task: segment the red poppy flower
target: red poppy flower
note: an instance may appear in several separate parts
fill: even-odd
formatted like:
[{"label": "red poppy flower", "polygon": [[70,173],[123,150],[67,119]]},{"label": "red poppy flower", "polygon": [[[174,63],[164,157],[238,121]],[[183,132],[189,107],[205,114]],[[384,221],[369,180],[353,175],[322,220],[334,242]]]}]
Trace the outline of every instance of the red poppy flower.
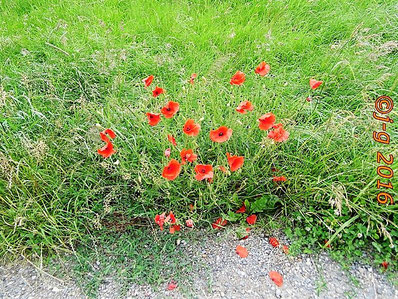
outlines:
[{"label": "red poppy flower", "polygon": [[246,220],[248,224],[253,225],[256,223],[257,217],[254,213],[253,215],[248,216],[246,219]]},{"label": "red poppy flower", "polygon": [[165,157],[169,157],[171,153],[171,149],[169,148],[167,148],[164,153]]},{"label": "red poppy flower", "polygon": [[259,123],[259,126],[260,130],[267,130],[271,128],[275,122],[276,118],[274,114],[270,112],[263,115],[258,119]]},{"label": "red poppy flower", "polygon": [[111,129],[107,129],[101,132],[100,133],[100,137],[102,141],[106,142],[106,145],[102,147],[103,148],[97,150],[98,154],[99,154],[105,158],[107,158],[114,154],[117,151],[115,151],[112,143],[106,134],[108,134],[110,138],[114,139],[116,136],[116,135]]},{"label": "red poppy flower", "polygon": [[252,111],[253,109],[252,103],[249,101],[244,101],[239,104],[239,105],[236,109],[236,111],[242,114],[244,114],[248,111]]},{"label": "red poppy flower", "polygon": [[236,213],[245,213],[246,212],[246,208],[244,203],[242,206],[242,207],[237,210]]},{"label": "red poppy flower", "polygon": [[318,81],[314,79],[310,79],[309,82],[311,89],[315,90],[316,89],[324,82],[322,81]]},{"label": "red poppy flower", "polygon": [[174,234],[174,232],[179,231],[181,230],[181,226],[179,225],[172,225],[171,227],[170,225],[169,232],[170,234]]},{"label": "red poppy flower", "polygon": [[148,120],[148,122],[150,126],[154,126],[158,124],[160,121],[160,114],[154,113],[148,113],[150,112],[146,113]]},{"label": "red poppy flower", "polygon": [[141,81],[145,82],[144,83],[145,87],[149,87],[151,85],[154,78],[154,77],[155,76],[151,75]]},{"label": "red poppy flower", "polygon": [[189,208],[191,212],[195,209],[194,208],[193,204],[191,204],[190,203]]},{"label": "red poppy flower", "polygon": [[[330,241],[326,240],[324,240],[325,245],[327,248],[331,248],[330,242],[328,245],[327,243]],[[326,246],[326,244],[327,244],[327,245]]]},{"label": "red poppy flower", "polygon": [[194,225],[192,220],[191,219],[187,219],[189,220],[186,220],[186,226],[192,228]]},{"label": "red poppy flower", "polygon": [[239,71],[237,71],[232,77],[230,81],[230,84],[233,85],[242,85],[244,83],[245,79],[245,74],[243,72]]},{"label": "red poppy flower", "polygon": [[233,172],[237,170],[243,165],[244,161],[244,157],[242,156],[231,156],[230,153],[226,153],[231,172]]},{"label": "red poppy flower", "polygon": [[268,135],[269,138],[273,139],[277,142],[282,142],[286,141],[289,137],[289,132],[283,129],[283,125],[280,123],[276,125],[273,125],[274,130],[269,132]]},{"label": "red poppy flower", "polygon": [[389,265],[389,263],[385,261],[384,260],[381,264],[383,268],[384,266],[384,268],[386,271]]},{"label": "red poppy flower", "polygon": [[218,128],[218,129],[210,131],[210,139],[214,142],[221,143],[229,140],[232,135],[232,130],[225,126],[222,126]]},{"label": "red poppy flower", "polygon": [[227,169],[223,166],[219,166],[218,169],[224,173],[228,172],[227,171]]},{"label": "red poppy flower", "polygon": [[223,218],[219,218],[213,223],[212,224],[212,228],[215,229],[220,229],[227,225],[227,220],[221,219]]},{"label": "red poppy flower", "polygon": [[268,74],[270,70],[270,65],[263,61],[264,62],[262,62],[256,67],[255,72],[256,73],[260,75],[260,76],[264,76]]},{"label": "red poppy flower", "polygon": [[114,154],[116,152],[113,147],[113,144],[110,142],[108,143],[100,149],[97,150],[98,154],[100,154],[102,157],[107,158]]},{"label": "red poppy flower", "polygon": [[289,249],[287,245],[283,245],[282,249],[283,247],[283,251],[287,256],[289,253]]},{"label": "red poppy flower", "polygon": [[240,240],[244,240],[248,239],[250,230],[250,228],[246,228],[246,231],[248,234],[242,237]]},{"label": "red poppy flower", "polygon": [[169,180],[173,180],[178,177],[179,174],[181,169],[180,163],[176,160],[175,159],[171,159],[168,165],[164,167],[162,174],[163,177]]},{"label": "red poppy flower", "polygon": [[275,248],[279,246],[279,242],[276,238],[272,237],[270,237],[269,240],[270,244],[274,247],[275,247]]},{"label": "red poppy flower", "polygon": [[179,103],[173,101],[169,101],[166,106],[165,106],[161,109],[161,113],[163,114],[165,118],[172,118],[179,110]]},{"label": "red poppy flower", "polygon": [[277,168],[273,167],[271,169],[272,172],[278,172],[279,170]]},{"label": "red poppy flower", "polygon": [[168,214],[170,215],[166,218],[167,221],[166,222],[170,221],[171,225],[172,224],[176,223],[176,219],[172,211]]},{"label": "red poppy flower", "polygon": [[180,154],[181,158],[181,164],[183,165],[187,162],[193,162],[197,159],[197,155],[193,153],[193,150],[191,149],[185,150],[187,149],[183,149]]},{"label": "red poppy flower", "polygon": [[200,181],[206,179],[211,180],[213,177],[213,170],[212,165],[207,165],[199,164],[195,166],[195,171],[196,173],[195,178]]},{"label": "red poppy flower", "polygon": [[167,138],[168,136],[168,141],[172,143],[174,147],[175,146],[177,145],[176,142],[176,141],[173,135],[169,134],[168,135]]},{"label": "red poppy flower", "polygon": [[189,136],[197,136],[199,133],[200,129],[200,125],[195,123],[193,119],[188,119],[185,124],[183,128],[183,132]]},{"label": "red poppy flower", "polygon": [[307,102],[311,102],[312,101],[312,97],[310,96],[309,95],[306,99]]},{"label": "red poppy flower", "polygon": [[245,258],[248,256],[248,252],[247,249],[240,245],[239,244],[236,248],[236,252],[241,258]]},{"label": "red poppy flower", "polygon": [[157,86],[156,87],[152,92],[152,93],[154,97],[158,97],[159,95],[164,93],[164,89]]},{"label": "red poppy flower", "polygon": [[175,289],[175,287],[176,289],[178,285],[177,282],[173,281],[172,281],[168,284],[167,289],[167,290],[171,291]]},{"label": "red poppy flower", "polygon": [[163,231],[163,227],[165,222],[165,213],[160,214],[162,215],[156,215],[155,218],[155,223],[159,225],[161,231],[162,229]]},{"label": "red poppy flower", "polygon": [[281,287],[283,284],[283,277],[279,273],[275,271],[270,271],[272,272],[269,272],[270,279],[279,287]]},{"label": "red poppy flower", "polygon": [[[108,134],[111,139],[113,139],[117,136],[116,135],[113,130],[109,129],[104,130],[102,133],[107,134]],[[101,135],[101,138],[103,141],[102,137]]]},{"label": "red poppy flower", "polygon": [[287,180],[286,177],[282,176],[273,176],[273,181],[275,182],[286,181]]},{"label": "red poppy flower", "polygon": [[194,80],[197,78],[197,74],[195,73],[193,73],[190,78],[190,84],[194,84]]}]

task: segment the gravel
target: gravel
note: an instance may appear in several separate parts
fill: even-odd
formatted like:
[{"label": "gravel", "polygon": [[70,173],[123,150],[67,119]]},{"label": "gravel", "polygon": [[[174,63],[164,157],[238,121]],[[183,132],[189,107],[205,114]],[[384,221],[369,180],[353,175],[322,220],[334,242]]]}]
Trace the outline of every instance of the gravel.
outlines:
[{"label": "gravel", "polygon": [[[397,288],[392,285],[380,271],[369,266],[356,263],[349,270],[345,271],[334,261],[328,256],[327,252],[317,255],[302,255],[295,257],[288,256],[279,248],[273,248],[269,243],[267,238],[259,234],[250,236],[247,240],[236,240],[232,232],[221,232],[209,235],[197,233],[201,236],[185,242],[179,242],[178,248],[190,259],[193,269],[192,273],[187,273],[190,281],[179,281],[177,288],[171,291],[166,290],[167,284],[155,289],[148,285],[131,285],[123,298],[248,298],[398,298]],[[64,281],[51,276],[27,264],[0,265],[0,299],[7,298],[85,298],[83,292],[72,279]],[[121,298],[120,286],[114,278],[110,277],[99,287],[98,298]],[[277,287],[270,279],[268,275],[269,271],[277,271],[283,276],[284,282],[282,287]],[[250,255],[246,258],[240,258],[235,252],[236,245],[242,245],[248,249]]]}]

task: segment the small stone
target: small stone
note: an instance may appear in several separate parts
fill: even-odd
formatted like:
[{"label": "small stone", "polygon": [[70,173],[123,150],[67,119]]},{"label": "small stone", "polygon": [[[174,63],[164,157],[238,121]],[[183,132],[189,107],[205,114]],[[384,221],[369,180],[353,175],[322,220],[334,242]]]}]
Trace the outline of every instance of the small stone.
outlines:
[{"label": "small stone", "polygon": [[243,271],[238,270],[237,273],[242,277],[244,277],[248,275]]}]

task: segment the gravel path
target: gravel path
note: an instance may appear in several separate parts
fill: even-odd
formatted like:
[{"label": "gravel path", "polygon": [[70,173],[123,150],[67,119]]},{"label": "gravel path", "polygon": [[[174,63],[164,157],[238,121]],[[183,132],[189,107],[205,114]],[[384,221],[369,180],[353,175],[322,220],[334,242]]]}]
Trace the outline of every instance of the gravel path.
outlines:
[{"label": "gravel path", "polygon": [[[232,234],[224,232],[206,237],[201,236],[200,241],[181,242],[178,248],[191,258],[194,271],[190,273],[191,283],[178,282],[179,286],[172,291],[166,291],[166,284],[156,291],[149,286],[142,286],[132,285],[127,292],[126,298],[277,298],[398,298],[397,288],[392,285],[379,271],[368,266],[357,264],[353,265],[349,271],[345,271],[325,253],[318,255],[303,255],[296,257],[286,256],[280,248],[274,248],[269,244],[268,239],[260,235],[250,237],[246,240],[237,241]],[[82,292],[73,281],[61,281],[37,270],[33,266],[25,265],[0,266],[0,299],[7,298],[85,298]],[[120,298],[120,288],[114,279],[111,278],[100,286],[99,298]],[[283,274],[284,283],[280,289],[270,280],[268,273],[273,270]],[[246,258],[240,258],[235,252],[236,245],[242,245],[248,249],[250,255]]]}]

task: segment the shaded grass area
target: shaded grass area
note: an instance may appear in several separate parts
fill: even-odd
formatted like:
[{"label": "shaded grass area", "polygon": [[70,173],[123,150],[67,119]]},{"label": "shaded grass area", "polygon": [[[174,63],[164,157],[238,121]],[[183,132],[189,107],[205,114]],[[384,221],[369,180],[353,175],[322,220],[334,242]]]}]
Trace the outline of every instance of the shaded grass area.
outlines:
[{"label": "shaded grass area", "polygon": [[[33,256],[67,250],[87,233],[101,229],[115,212],[129,219],[140,218],[152,220],[157,213],[172,210],[181,221],[191,217],[198,226],[206,226],[222,214],[233,222],[245,222],[231,214],[246,200],[251,203],[262,198],[264,223],[271,214],[288,225],[288,234],[306,251],[331,239],[333,247],[347,255],[360,257],[363,248],[374,247],[376,264],[386,259],[394,266],[396,262],[397,212],[396,205],[382,206],[376,202],[376,151],[397,156],[397,124],[390,126],[391,145],[378,145],[372,139],[372,131],[380,127],[371,117],[375,98],[383,93],[397,99],[397,24],[392,21],[398,15],[394,1],[264,1],[127,1],[71,1],[2,1],[0,5],[0,213],[0,255],[24,253]],[[200,162],[226,166],[225,151],[245,156],[245,165],[239,172],[225,175],[218,172],[212,184],[194,181],[192,168],[186,166],[177,181],[165,182],[160,175],[166,160],[162,153],[170,146],[166,137],[170,133],[176,136],[178,148],[193,148],[198,154]],[[272,144],[257,127],[256,118],[269,111],[273,112],[291,134],[289,141],[281,145]],[[159,110],[167,100],[177,100],[181,106],[179,114],[171,120],[163,120],[158,127],[147,126],[145,112]],[[95,151],[102,146],[98,132],[109,127],[115,131],[117,154],[105,161]],[[209,130],[226,124],[234,130],[233,138],[227,144],[215,145],[208,138]],[[167,95],[154,99],[140,81],[150,74],[156,75],[155,84],[166,88]],[[201,134],[195,139],[186,138],[180,130],[188,117],[201,122]],[[247,73],[247,80],[242,87],[231,87],[228,80],[237,69]],[[243,99],[252,101],[256,110],[246,115],[237,115],[235,108]],[[262,59],[271,65],[270,75],[264,78],[254,75],[253,70]],[[286,183],[277,185],[272,182],[271,166],[289,179]],[[308,80],[312,77],[325,81],[323,88],[314,92],[309,91]],[[194,87],[186,83],[193,72],[200,74]],[[173,149],[172,158],[178,158],[178,151]],[[310,94],[313,102],[305,101]],[[396,120],[396,110],[390,116]],[[390,194],[397,197],[395,188]]]},{"label": "shaded grass area", "polygon": [[155,234],[147,229],[130,228],[123,231],[102,230],[87,238],[76,247],[76,254],[67,256],[62,258],[63,262],[68,261],[63,269],[57,259],[52,260],[52,271],[56,271],[60,275],[68,275],[80,285],[88,297],[97,297],[100,285],[106,283],[113,283],[118,290],[119,296],[125,295],[131,287],[143,284],[150,284],[155,289],[172,281],[185,281],[189,286],[189,276],[193,263],[177,249],[177,241],[180,237],[176,235],[163,235]]}]

